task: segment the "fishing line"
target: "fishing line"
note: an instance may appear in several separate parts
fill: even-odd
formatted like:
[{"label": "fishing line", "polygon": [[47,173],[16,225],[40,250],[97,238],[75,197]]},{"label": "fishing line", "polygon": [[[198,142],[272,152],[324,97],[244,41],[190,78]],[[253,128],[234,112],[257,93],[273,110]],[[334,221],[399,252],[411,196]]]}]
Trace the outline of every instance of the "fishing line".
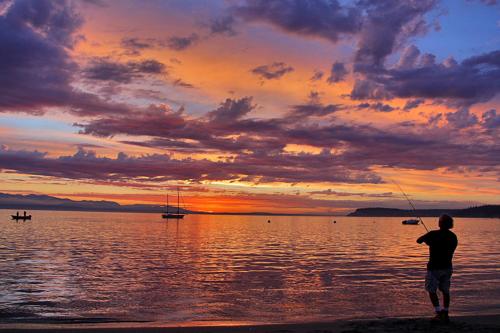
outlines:
[{"label": "fishing line", "polygon": [[412,202],[403,190],[399,184],[394,181],[395,180],[390,179],[399,189],[410,205],[414,211],[416,216],[421,223],[423,225],[427,232],[429,232],[429,231],[421,217],[417,214],[417,211],[415,207]]}]

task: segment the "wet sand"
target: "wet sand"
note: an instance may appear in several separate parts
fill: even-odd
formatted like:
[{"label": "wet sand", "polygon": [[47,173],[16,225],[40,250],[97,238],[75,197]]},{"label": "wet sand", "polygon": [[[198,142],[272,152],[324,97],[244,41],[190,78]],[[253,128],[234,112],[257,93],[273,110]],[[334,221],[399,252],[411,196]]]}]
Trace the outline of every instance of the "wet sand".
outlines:
[{"label": "wet sand", "polygon": [[314,323],[286,324],[244,325],[228,325],[206,326],[200,325],[180,326],[157,326],[153,323],[149,326],[145,323],[135,323],[91,324],[80,325],[76,324],[0,324],[0,332],[34,332],[41,333],[50,332],[63,333],[70,332],[93,333],[105,333],[114,332],[129,333],[136,332],[157,333],[161,332],[166,333],[239,333],[247,332],[258,333],[353,333],[412,332],[461,333],[472,332],[483,333],[500,332],[500,315],[490,315],[486,316],[471,316],[453,317],[450,324],[432,323],[429,318],[391,318],[367,320],[341,320],[332,322]]}]

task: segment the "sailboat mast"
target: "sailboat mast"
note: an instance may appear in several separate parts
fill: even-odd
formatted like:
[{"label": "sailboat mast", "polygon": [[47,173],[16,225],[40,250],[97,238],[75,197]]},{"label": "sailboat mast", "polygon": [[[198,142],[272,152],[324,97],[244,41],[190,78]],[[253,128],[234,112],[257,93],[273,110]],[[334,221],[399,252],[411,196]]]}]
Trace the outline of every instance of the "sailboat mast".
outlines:
[{"label": "sailboat mast", "polygon": [[177,199],[178,202],[177,203],[177,214],[179,214],[179,187],[177,188],[177,192],[178,196],[177,194],[178,199],[177,197],[178,201]]},{"label": "sailboat mast", "polygon": [[168,215],[168,204],[169,206],[168,193],[167,196],[167,201],[166,212]]}]

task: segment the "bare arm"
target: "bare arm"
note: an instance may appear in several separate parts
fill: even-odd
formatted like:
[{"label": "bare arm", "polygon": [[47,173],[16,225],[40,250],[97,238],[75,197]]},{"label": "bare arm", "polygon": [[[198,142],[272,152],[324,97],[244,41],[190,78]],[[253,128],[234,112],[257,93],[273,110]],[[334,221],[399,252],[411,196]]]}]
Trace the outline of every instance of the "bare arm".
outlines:
[{"label": "bare arm", "polygon": [[424,234],[426,235],[423,235],[417,239],[417,243],[422,244],[422,243],[427,241],[426,240],[428,234]]}]

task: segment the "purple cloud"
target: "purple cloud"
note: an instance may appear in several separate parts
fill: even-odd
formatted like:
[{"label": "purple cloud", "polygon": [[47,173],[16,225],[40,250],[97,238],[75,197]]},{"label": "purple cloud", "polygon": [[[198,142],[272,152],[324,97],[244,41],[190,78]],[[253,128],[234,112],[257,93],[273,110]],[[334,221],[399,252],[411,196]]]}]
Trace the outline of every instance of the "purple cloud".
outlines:
[{"label": "purple cloud", "polygon": [[318,81],[322,79],[324,75],[324,72],[319,70],[315,70],[313,74],[309,80],[313,82]]},{"label": "purple cloud", "polygon": [[477,124],[478,122],[476,115],[470,113],[468,108],[463,108],[455,112],[446,114],[446,118],[449,124],[458,129],[466,128]]},{"label": "purple cloud", "polygon": [[154,41],[150,39],[143,39],[132,37],[126,37],[121,40],[121,46],[126,50],[126,54],[132,56],[139,56],[143,50],[150,49],[148,48],[153,48],[155,45]]},{"label": "purple cloud", "polygon": [[344,63],[339,62],[335,62],[332,66],[331,70],[330,75],[327,80],[328,83],[331,84],[337,83],[343,81],[344,81],[345,77],[348,73],[347,69],[345,67]]},{"label": "purple cloud", "polygon": [[[344,179],[359,181],[363,178],[356,173],[363,171],[370,176],[364,180],[370,182],[377,180],[369,169],[378,166],[422,169],[429,170],[444,167],[491,167],[498,164],[498,147],[494,146],[491,134],[486,130],[471,137],[466,133],[456,133],[452,131],[471,119],[460,114],[448,115],[448,127],[439,128],[412,123],[410,127],[403,124],[394,126],[389,130],[366,125],[342,124],[335,117],[324,118],[344,106],[333,105],[325,106],[313,94],[309,104],[292,106],[284,118],[256,119],[247,117],[255,107],[249,97],[238,100],[228,99],[216,109],[199,118],[188,118],[181,110],[176,112],[166,107],[151,106],[149,110],[125,115],[107,116],[80,125],[84,134],[111,136],[119,134],[133,136],[150,136],[148,140],[141,142],[127,141],[127,143],[166,149],[193,152],[211,151],[232,154],[241,167],[259,171],[245,172],[248,178],[259,182],[270,178],[271,174],[260,169],[271,162],[268,158],[276,162],[274,178],[278,179],[277,172],[294,161],[305,167],[308,159],[310,165],[325,163],[332,168],[344,168],[348,174],[343,174]],[[322,149],[321,160],[314,154],[291,154],[285,150],[286,144],[307,145]],[[484,117],[489,125],[493,115],[491,111]],[[319,116],[321,121],[311,121]],[[331,149],[339,152],[335,154],[330,153]]]},{"label": "purple cloud", "polygon": [[192,33],[191,35],[183,37],[178,36],[174,36],[169,38],[166,44],[166,46],[173,50],[180,51],[182,51],[192,46],[199,40],[199,36],[195,33]]},{"label": "purple cloud", "polygon": [[425,100],[423,99],[414,99],[412,100],[408,100],[403,108],[404,111],[409,111],[416,108],[425,102]]},{"label": "purple cloud", "polygon": [[385,99],[394,97],[407,98],[446,98],[458,103],[465,105],[488,101],[500,92],[500,65],[497,60],[500,50],[469,58],[459,64],[452,59],[448,59],[439,65],[430,60],[428,56],[421,58],[414,62],[414,67],[406,68],[381,69],[377,72],[368,74],[365,80],[357,80],[350,96],[354,99]]},{"label": "purple cloud", "polygon": [[232,8],[233,13],[247,21],[254,22],[265,22],[277,27],[284,31],[306,36],[317,36],[335,42],[339,40],[341,34],[350,34],[359,30],[361,25],[361,13],[360,9],[353,7],[341,6],[337,0],[325,1],[321,0],[315,1],[291,0],[270,1],[264,0],[245,1],[245,4],[238,6]]},{"label": "purple cloud", "polygon": [[25,112],[37,115],[43,114],[47,107],[59,107],[80,116],[115,113],[129,113],[129,107],[119,103],[106,102],[96,95],[84,92],[73,88],[74,75],[79,69],[78,65],[73,61],[69,53],[78,38],[77,32],[83,21],[72,2],[64,1],[14,1],[0,17],[0,44],[3,48],[0,57],[0,111]]},{"label": "purple cloud", "polygon": [[256,67],[251,70],[252,73],[258,76],[262,79],[270,80],[274,79],[278,79],[288,73],[293,72],[294,68],[282,62],[275,62],[270,65],[263,65]]},{"label": "purple cloud", "polygon": [[485,128],[490,129],[496,129],[500,128],[500,115],[497,115],[497,113],[495,109],[490,109],[482,114],[482,124]]},{"label": "purple cloud", "polygon": [[428,24],[425,20],[425,14],[436,7],[437,0],[408,1],[388,0],[368,0],[360,2],[367,14],[364,21],[357,52],[355,58],[355,71],[364,72],[371,72],[383,68],[385,58],[392,53],[398,43],[400,44],[407,39],[412,36],[425,33],[428,28]]},{"label": "purple cloud", "polygon": [[397,109],[398,108],[393,107],[390,105],[378,102],[376,103],[364,103],[358,104],[358,106],[357,107],[361,109],[372,109],[381,112],[391,112]]},{"label": "purple cloud", "polygon": [[234,36],[238,33],[234,30],[235,19],[231,16],[224,16],[226,17],[222,17],[212,20],[210,23],[210,30],[211,34],[216,34],[230,36]]},{"label": "purple cloud", "polygon": [[129,83],[134,79],[143,77],[144,75],[159,74],[165,73],[166,66],[162,63],[152,59],[139,61],[130,61],[126,63],[119,63],[108,58],[95,58],[90,63],[83,71],[84,77],[91,80],[110,81],[121,83]]}]

